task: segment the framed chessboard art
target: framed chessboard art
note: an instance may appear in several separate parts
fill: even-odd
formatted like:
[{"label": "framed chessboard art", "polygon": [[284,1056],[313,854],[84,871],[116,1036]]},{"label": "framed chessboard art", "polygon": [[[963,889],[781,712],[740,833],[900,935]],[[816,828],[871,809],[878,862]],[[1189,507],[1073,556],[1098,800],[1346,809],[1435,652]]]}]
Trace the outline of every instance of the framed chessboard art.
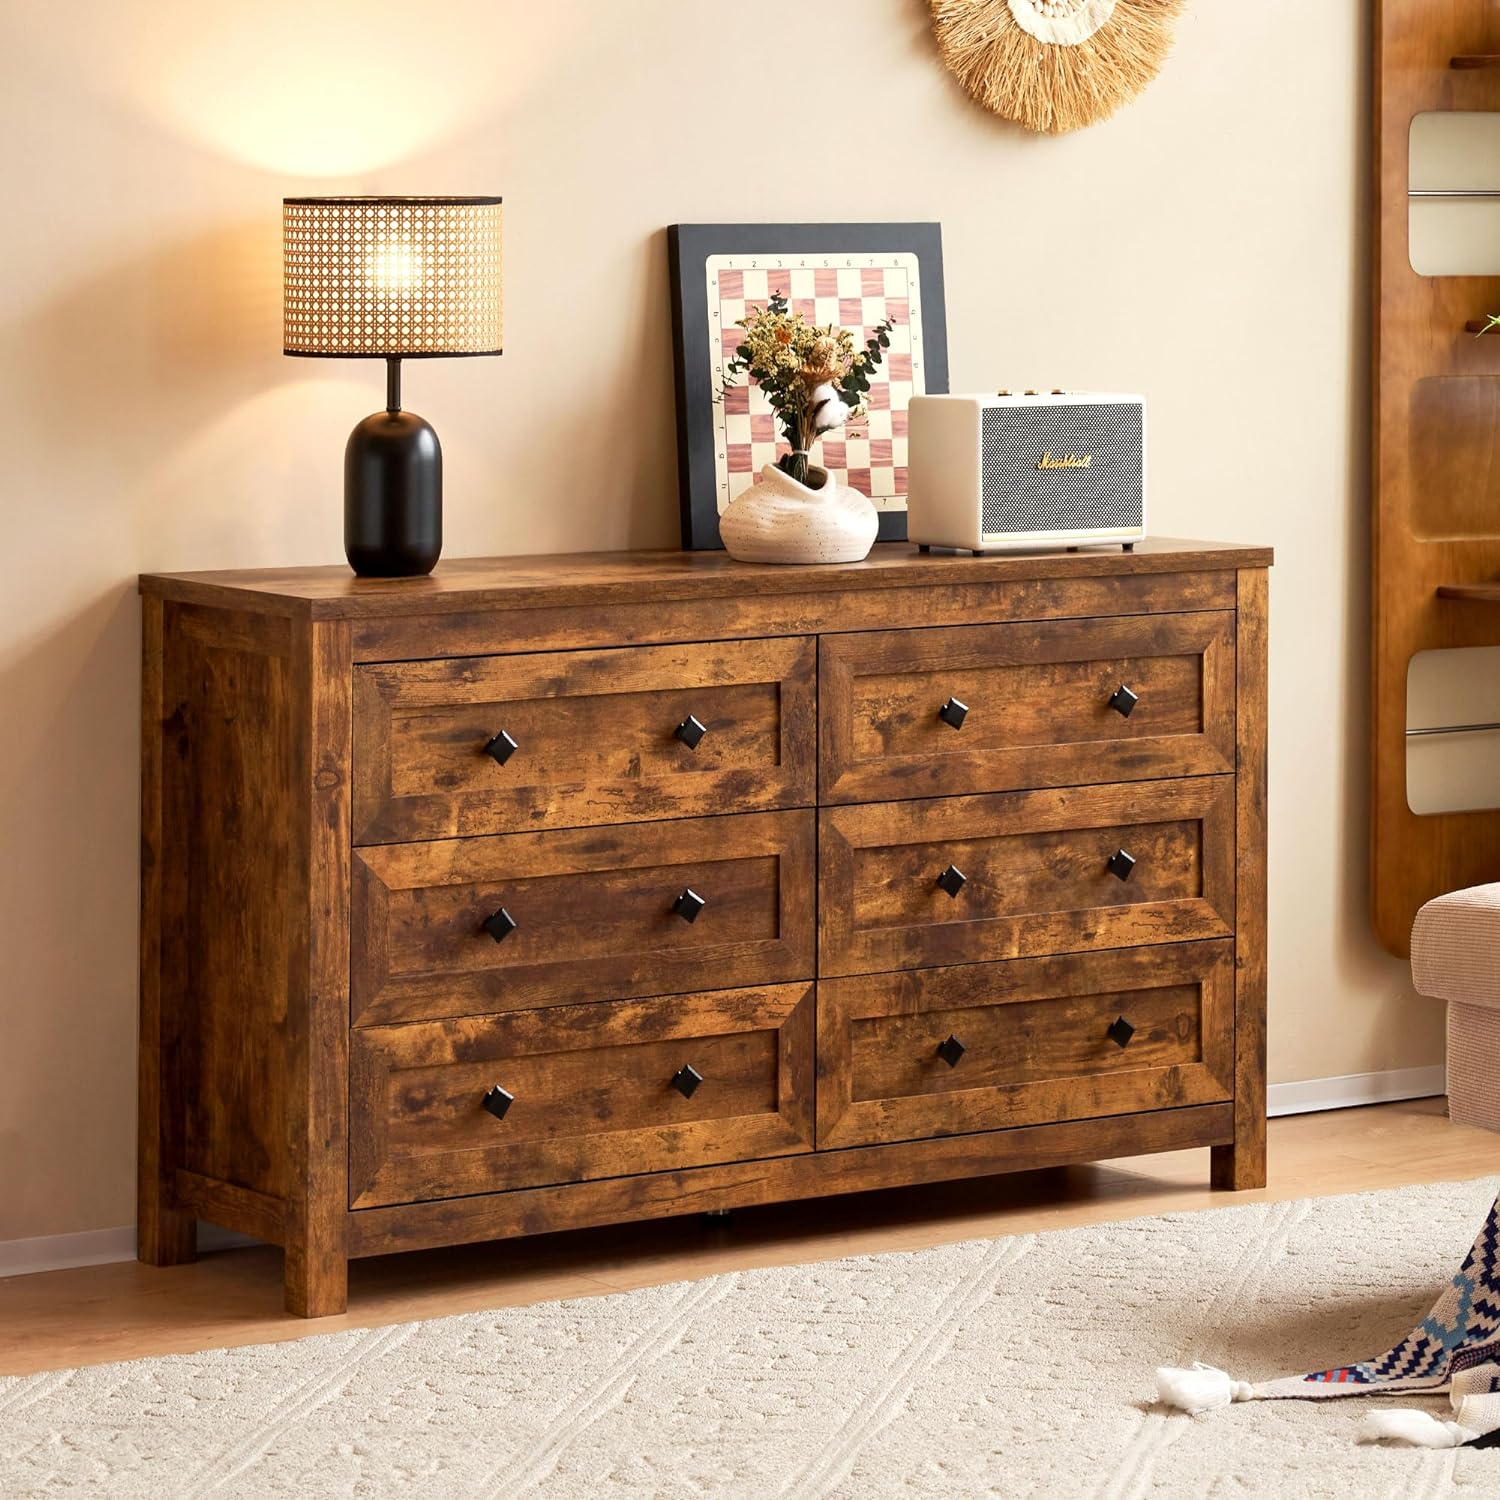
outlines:
[{"label": "framed chessboard art", "polygon": [[732,501],[787,450],[769,403],[744,376],[722,397],[726,365],[743,337],[736,322],[779,290],[810,323],[845,327],[861,345],[877,323],[893,322],[887,357],[872,379],[863,417],[821,440],[812,460],[870,498],[878,509],[880,540],[906,539],[907,409],[911,395],[947,392],[948,374],[940,225],[934,223],[829,225],[675,225],[669,229],[676,377],[677,423],[683,547],[690,549],[720,548],[719,517]]}]

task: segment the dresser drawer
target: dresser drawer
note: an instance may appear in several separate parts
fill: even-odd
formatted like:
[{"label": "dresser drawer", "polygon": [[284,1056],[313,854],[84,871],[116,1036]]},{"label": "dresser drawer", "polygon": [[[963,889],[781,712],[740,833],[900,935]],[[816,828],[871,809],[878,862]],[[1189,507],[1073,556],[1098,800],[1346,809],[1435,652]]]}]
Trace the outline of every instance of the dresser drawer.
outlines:
[{"label": "dresser drawer", "polygon": [[371,847],[356,850],[353,861],[351,983],[353,1020],[365,1024],[507,1011],[597,996],[635,996],[693,991],[707,980],[719,988],[812,978],[815,814],[807,810]]},{"label": "dresser drawer", "polygon": [[560,1007],[540,1011],[361,1029],[353,1034],[350,1061],[350,1202],[356,1208],[489,1192],[809,1151],[812,1143],[813,991],[805,984]]},{"label": "dresser drawer", "polygon": [[361,665],[354,669],[354,842],[377,843],[679,817],[734,809],[757,810],[811,805],[815,796],[815,646],[810,638],[787,639]]},{"label": "dresser drawer", "polygon": [[839,975],[1226,936],[1232,931],[1234,904],[1234,781],[1229,776],[832,808],[820,814],[820,974]]},{"label": "dresser drawer", "polygon": [[820,779],[823,801],[847,802],[1233,772],[1235,739],[1233,612],[1212,612],[847,634],[822,638],[819,663]]},{"label": "dresser drawer", "polygon": [[818,1148],[878,1143],[1224,1101],[1233,1095],[1233,944],[1220,941],[847,978],[818,984]]}]

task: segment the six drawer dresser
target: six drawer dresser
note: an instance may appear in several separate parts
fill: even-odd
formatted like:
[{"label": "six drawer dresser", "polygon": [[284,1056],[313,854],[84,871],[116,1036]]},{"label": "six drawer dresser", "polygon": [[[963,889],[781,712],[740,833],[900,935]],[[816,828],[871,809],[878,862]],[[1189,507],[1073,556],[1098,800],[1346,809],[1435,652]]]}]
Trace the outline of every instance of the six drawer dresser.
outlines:
[{"label": "six drawer dresser", "polygon": [[1207,1145],[1216,1186],[1264,1184],[1266,549],[1152,540],[1136,549],[970,559],[885,544],[856,566],[747,567],[718,554],[636,553],[446,562],[429,579],[358,581],[342,567],[144,577],[140,1257],[159,1266],[191,1259],[200,1218],[285,1247],[287,1307],[310,1316],[344,1309],[349,1259],[400,1250]]}]

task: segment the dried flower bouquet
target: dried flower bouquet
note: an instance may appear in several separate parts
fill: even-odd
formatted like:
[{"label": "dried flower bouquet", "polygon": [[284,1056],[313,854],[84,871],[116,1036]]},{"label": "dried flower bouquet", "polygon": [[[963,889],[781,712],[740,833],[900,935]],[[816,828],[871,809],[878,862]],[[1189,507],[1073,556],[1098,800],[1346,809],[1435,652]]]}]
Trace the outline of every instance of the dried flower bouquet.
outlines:
[{"label": "dried flower bouquet", "polygon": [[863,415],[863,400],[870,388],[870,375],[882,362],[893,324],[888,320],[876,326],[861,348],[848,330],[830,324],[823,328],[808,323],[801,313],[791,312],[784,292],[777,292],[737,324],[746,331],[726,369],[725,392],[746,372],[761,387],[775,413],[791,451],[780,458],[777,466],[799,483],[806,483],[811,447],[819,436]]}]

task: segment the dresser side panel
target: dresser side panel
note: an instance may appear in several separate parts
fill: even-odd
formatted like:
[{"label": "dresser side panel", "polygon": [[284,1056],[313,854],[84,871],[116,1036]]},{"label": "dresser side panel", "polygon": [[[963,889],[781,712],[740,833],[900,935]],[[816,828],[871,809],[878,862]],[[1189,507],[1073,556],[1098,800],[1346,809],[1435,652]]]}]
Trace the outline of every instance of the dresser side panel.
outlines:
[{"label": "dresser side panel", "polygon": [[160,1266],[181,1264],[196,1258],[196,1224],[176,1200],[173,1177],[182,1153],[181,1143],[183,1083],[181,1078],[180,1005],[163,983],[165,867],[164,739],[165,607],[162,599],[148,595],[142,601],[139,1039],[138,1072],[137,1254],[146,1263]]},{"label": "dresser side panel", "polygon": [[161,1166],[279,1199],[287,1193],[285,1042],[290,974],[296,944],[291,895],[298,856],[291,792],[297,732],[288,622],[284,620],[167,603],[164,630],[162,689],[159,1003],[175,1053],[169,1070],[179,1089],[172,1137],[179,1158]]},{"label": "dresser side panel", "polygon": [[1236,842],[1235,1140],[1232,1146],[1214,1148],[1211,1179],[1216,1187],[1240,1190],[1265,1186],[1267,1170],[1266,1117],[1268,694],[1268,574],[1265,568],[1249,568],[1239,571],[1236,670],[1237,725]]}]

